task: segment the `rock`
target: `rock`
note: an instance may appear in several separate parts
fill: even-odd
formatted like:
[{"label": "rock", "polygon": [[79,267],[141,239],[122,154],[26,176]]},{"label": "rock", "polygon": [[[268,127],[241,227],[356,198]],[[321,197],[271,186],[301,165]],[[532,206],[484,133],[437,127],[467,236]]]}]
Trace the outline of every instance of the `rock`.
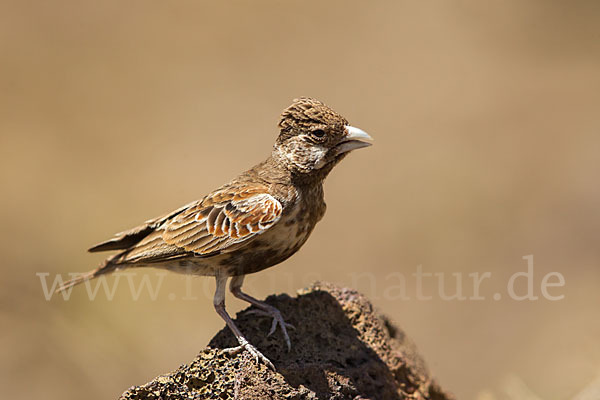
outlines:
[{"label": "rock", "polygon": [[130,388],[119,398],[125,400],[239,399],[416,399],[449,400],[454,398],[440,388],[430,376],[413,343],[386,318],[375,312],[367,298],[356,291],[324,283],[317,283],[299,292],[295,299],[285,295],[270,296],[266,301],[279,309],[288,322],[297,328],[289,331],[293,349],[289,353],[280,331],[267,338],[271,323],[271,318],[245,314],[246,309],[237,314],[236,323],[251,342],[273,362],[277,371],[272,371],[264,365],[258,364],[245,351],[233,356],[219,349],[237,346],[237,341],[227,327],[221,330],[190,364],[183,366],[144,385]]}]

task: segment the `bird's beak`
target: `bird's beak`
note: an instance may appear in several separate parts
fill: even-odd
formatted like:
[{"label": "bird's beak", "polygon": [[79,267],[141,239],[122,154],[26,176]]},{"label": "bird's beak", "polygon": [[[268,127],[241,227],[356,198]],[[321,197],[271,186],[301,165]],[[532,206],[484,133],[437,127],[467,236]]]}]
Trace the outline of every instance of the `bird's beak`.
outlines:
[{"label": "bird's beak", "polygon": [[337,154],[341,154],[344,153],[361,148],[371,146],[372,144],[365,141],[366,140],[372,141],[374,139],[364,131],[358,128],[351,126],[347,125],[345,128],[347,134],[341,139],[340,143],[336,146]]}]

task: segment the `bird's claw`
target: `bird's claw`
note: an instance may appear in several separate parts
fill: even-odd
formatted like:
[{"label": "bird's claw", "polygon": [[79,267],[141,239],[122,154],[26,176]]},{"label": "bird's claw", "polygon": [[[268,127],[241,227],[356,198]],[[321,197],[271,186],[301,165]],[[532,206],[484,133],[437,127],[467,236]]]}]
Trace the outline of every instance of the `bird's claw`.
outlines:
[{"label": "bird's claw", "polygon": [[271,361],[252,345],[248,342],[242,338],[238,338],[240,345],[232,348],[223,349],[224,352],[234,355],[244,350],[248,351],[254,358],[257,363],[263,362],[267,367],[275,371],[275,368]]},{"label": "bird's claw", "polygon": [[278,311],[274,306],[267,311],[258,309],[252,309],[246,312],[249,314],[253,314],[262,316],[273,317],[271,328],[267,336],[271,336],[275,332],[278,325],[280,326],[289,352],[291,349],[291,342],[288,334],[287,329],[288,328],[295,330],[296,328],[291,324],[285,322],[279,310]]}]

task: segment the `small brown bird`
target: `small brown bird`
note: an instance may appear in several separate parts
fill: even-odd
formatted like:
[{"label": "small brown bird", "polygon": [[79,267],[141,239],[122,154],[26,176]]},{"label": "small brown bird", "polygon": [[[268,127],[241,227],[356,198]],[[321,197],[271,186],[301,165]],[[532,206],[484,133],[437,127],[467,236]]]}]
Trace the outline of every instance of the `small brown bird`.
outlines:
[{"label": "small brown bird", "polygon": [[227,279],[231,277],[229,289],[233,295],[257,307],[256,313],[271,316],[273,321],[269,336],[280,326],[289,350],[291,346],[287,330],[291,325],[285,323],[279,311],[274,307],[241,291],[244,276],[278,264],[294,254],[305,243],[317,222],[323,217],[326,208],[323,191],[323,181],[329,173],[350,151],[368,146],[371,137],[360,129],[350,126],[344,118],[319,101],[309,98],[299,98],[283,111],[279,124],[280,132],[271,154],[267,159],[203,198],[118,235],[91,248],[90,252],[116,250],[120,251],[105,260],[99,267],[64,284],[58,292],[104,274],[131,267],[156,267],[182,273],[216,277],[214,307],[238,340],[240,346],[228,350],[232,352],[246,350],[272,368],[272,363],[246,340],[225,309],[225,295]]}]

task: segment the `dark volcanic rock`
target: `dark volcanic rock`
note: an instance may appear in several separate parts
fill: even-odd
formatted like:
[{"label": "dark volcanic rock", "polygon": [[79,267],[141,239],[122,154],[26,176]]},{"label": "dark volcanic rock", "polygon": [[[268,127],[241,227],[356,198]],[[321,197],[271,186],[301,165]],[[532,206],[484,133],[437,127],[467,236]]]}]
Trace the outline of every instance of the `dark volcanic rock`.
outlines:
[{"label": "dark volcanic rock", "polygon": [[414,399],[449,400],[454,398],[440,389],[430,376],[415,347],[402,331],[384,317],[376,313],[367,298],[353,290],[318,282],[311,287],[303,290],[294,299],[286,295],[270,296],[266,301],[279,308],[287,322],[292,323],[297,329],[289,331],[293,349],[288,353],[280,331],[266,338],[272,319],[239,312],[235,321],[249,340],[274,363],[276,372],[256,363],[245,351],[233,356],[218,349],[237,346],[237,341],[227,328],[221,330],[191,363],[144,385],[131,388],[120,397],[127,400],[232,399]]}]

